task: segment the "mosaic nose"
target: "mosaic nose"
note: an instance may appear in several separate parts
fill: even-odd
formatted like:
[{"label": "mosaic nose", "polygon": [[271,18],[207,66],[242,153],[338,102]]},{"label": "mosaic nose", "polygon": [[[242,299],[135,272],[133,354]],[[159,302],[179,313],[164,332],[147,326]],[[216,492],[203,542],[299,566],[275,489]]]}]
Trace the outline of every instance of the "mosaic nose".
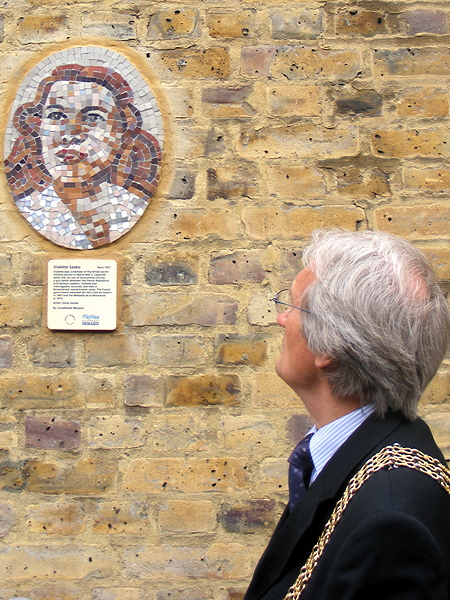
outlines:
[{"label": "mosaic nose", "polygon": [[58,140],[64,143],[71,142],[80,142],[86,139],[86,133],[84,130],[83,123],[80,119],[76,118],[66,119],[64,123],[60,127],[55,136]]}]

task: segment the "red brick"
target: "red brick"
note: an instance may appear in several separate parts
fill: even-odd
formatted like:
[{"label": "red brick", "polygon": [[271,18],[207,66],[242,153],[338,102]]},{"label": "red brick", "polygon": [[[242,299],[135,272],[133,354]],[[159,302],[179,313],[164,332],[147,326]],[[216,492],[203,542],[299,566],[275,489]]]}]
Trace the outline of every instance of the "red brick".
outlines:
[{"label": "red brick", "polygon": [[266,273],[261,262],[261,251],[257,250],[240,250],[230,254],[226,254],[212,253],[210,263],[208,278],[210,283],[218,285],[229,284],[238,284],[246,282],[262,283],[266,277]]},{"label": "red brick", "polygon": [[449,33],[448,22],[448,18],[445,11],[425,8],[421,9],[409,10],[399,15],[399,21],[403,24],[406,35],[414,35],[423,33],[438,34],[445,34]]},{"label": "red brick", "polygon": [[80,423],[76,421],[53,418],[27,416],[25,420],[25,432],[26,446],[31,447],[45,449],[72,450],[81,448],[81,432]]},{"label": "red brick", "polygon": [[386,15],[380,11],[371,11],[356,8],[336,14],[336,33],[339,35],[348,35],[370,37],[377,35],[388,33],[386,19]]},{"label": "red brick", "polygon": [[13,353],[14,339],[8,335],[0,336],[0,368],[11,368],[13,365]]},{"label": "red brick", "polygon": [[275,500],[251,500],[247,502],[226,503],[222,505],[219,519],[226,532],[235,533],[253,534],[263,530],[271,529],[275,526],[276,512]]},{"label": "red brick", "polygon": [[10,531],[16,523],[16,514],[14,509],[12,505],[8,503],[0,503],[0,538],[5,537]]},{"label": "red brick", "polygon": [[420,48],[402,48],[395,50],[374,50],[374,61],[375,75],[380,76],[391,76],[396,77],[401,76],[442,75],[446,76],[450,74],[450,49],[439,47],[430,48],[426,47]]},{"label": "red brick", "polygon": [[258,179],[259,175],[255,169],[247,167],[230,165],[226,167],[209,168],[207,171],[207,196],[208,200],[214,200],[218,198],[233,199],[243,197],[251,198],[257,196],[259,190]]},{"label": "red brick", "polygon": [[163,406],[165,395],[165,378],[155,378],[149,375],[141,374],[136,375],[128,375],[125,380],[124,404],[128,406],[140,406],[147,407],[156,406]]},{"label": "red brick", "polygon": [[241,74],[249,76],[268,76],[270,73],[270,69],[275,51],[275,47],[244,47],[241,52]]}]

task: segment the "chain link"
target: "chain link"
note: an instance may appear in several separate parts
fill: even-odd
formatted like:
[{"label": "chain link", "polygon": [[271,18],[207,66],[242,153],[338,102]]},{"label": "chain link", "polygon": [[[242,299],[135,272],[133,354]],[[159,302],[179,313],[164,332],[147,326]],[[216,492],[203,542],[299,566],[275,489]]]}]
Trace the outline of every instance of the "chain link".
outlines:
[{"label": "chain link", "polygon": [[384,448],[367,461],[349,482],[341,498],[335,507],[331,516],[305,564],[301,569],[297,579],[283,600],[298,600],[310,578],[331,536],[348,504],[356,493],[372,474],[384,468],[393,469],[404,467],[418,471],[429,476],[438,482],[449,495],[450,493],[450,470],[444,466],[440,461],[423,453],[416,449],[403,447],[398,444]]}]

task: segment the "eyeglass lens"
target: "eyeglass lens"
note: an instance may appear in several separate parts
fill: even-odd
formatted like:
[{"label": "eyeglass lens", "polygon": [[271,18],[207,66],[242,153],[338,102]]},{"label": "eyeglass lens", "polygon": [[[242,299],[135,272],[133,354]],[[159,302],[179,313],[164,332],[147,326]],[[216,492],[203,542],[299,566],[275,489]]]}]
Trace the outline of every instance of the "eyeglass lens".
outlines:
[{"label": "eyeglass lens", "polygon": [[285,304],[281,304],[277,303],[275,304],[277,312],[280,313],[286,312],[290,307],[286,305],[292,305],[291,293],[290,289],[286,289],[281,291],[277,294],[276,299],[279,303],[280,302]]}]

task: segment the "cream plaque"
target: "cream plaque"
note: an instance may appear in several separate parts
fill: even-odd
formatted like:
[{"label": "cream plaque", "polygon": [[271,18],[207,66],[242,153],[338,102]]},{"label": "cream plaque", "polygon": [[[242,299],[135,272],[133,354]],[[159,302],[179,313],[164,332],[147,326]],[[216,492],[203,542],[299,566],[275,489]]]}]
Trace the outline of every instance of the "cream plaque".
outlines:
[{"label": "cream plaque", "polygon": [[48,276],[48,329],[67,330],[114,330],[116,326],[117,284],[117,263],[113,260],[66,260],[58,259],[49,261]]}]

